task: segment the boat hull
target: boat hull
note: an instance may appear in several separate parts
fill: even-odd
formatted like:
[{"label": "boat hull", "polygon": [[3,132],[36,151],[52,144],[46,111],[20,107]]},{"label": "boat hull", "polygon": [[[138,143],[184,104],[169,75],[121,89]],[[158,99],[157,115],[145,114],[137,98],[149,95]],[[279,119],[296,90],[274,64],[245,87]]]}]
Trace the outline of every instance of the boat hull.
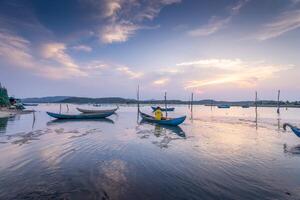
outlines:
[{"label": "boat hull", "polygon": [[[161,108],[161,111],[173,111],[176,109],[173,107],[171,108]],[[158,107],[151,106],[151,107],[154,112],[157,108]]]},{"label": "boat hull", "polygon": [[108,117],[113,114],[115,113],[113,112],[101,113],[85,114],[72,115],[68,114],[61,114],[49,112],[47,112],[48,115],[54,118],[59,119],[99,119]]},{"label": "boat hull", "polygon": [[79,112],[88,114],[95,113],[104,113],[115,112],[120,108],[118,107],[114,109],[104,110],[91,110],[79,108],[76,108]]},{"label": "boat hull", "polygon": [[162,125],[177,126],[184,122],[186,118],[186,116],[179,117],[177,118],[173,118],[165,120],[157,120],[153,117],[144,113],[140,112],[142,119],[148,122],[154,123]]},{"label": "boat hull", "polygon": [[226,108],[230,108],[230,106],[228,105],[218,105],[218,108],[224,108],[222,109]]}]

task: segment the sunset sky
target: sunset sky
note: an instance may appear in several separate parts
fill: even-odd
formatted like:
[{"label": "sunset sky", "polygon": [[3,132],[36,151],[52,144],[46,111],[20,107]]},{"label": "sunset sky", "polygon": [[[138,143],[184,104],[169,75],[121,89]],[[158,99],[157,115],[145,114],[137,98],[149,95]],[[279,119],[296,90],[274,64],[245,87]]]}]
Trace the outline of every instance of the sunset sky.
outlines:
[{"label": "sunset sky", "polygon": [[9,94],[18,97],[35,97],[61,95],[96,97],[118,96],[129,98],[136,98],[136,86],[140,84],[142,99],[161,99],[167,90],[169,99],[187,99],[192,91],[197,99],[213,98],[219,100],[252,100],[257,89],[260,99],[276,99],[277,90],[281,88],[283,100],[300,100],[300,0],[66,0],[62,1],[18,0],[1,0],[0,5],[0,82],[8,88]]}]

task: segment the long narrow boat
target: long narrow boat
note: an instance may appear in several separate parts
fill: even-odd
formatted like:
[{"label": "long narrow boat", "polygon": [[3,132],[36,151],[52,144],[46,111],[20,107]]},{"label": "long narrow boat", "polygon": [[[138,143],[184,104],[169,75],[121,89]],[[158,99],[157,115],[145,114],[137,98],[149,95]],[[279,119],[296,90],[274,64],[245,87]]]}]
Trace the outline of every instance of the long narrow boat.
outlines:
[{"label": "long narrow boat", "polygon": [[184,122],[186,118],[186,116],[184,116],[176,118],[170,118],[162,120],[156,120],[153,116],[140,112],[142,119],[149,122],[164,125],[176,126]]},{"label": "long narrow boat", "polygon": [[295,126],[292,125],[288,123],[284,123],[283,125],[283,129],[286,130],[286,127],[290,127],[292,131],[293,131],[296,136],[300,137],[300,129]]},{"label": "long narrow boat", "polygon": [[245,108],[250,108],[250,106],[248,105],[243,105],[240,107]]},{"label": "long narrow boat", "polygon": [[230,108],[230,105],[224,104],[220,105],[218,105],[218,108]]},{"label": "long narrow boat", "polygon": [[[169,108],[161,108],[161,111],[173,111],[176,109],[173,107]],[[151,106],[151,107],[154,112],[157,108],[158,107]]]},{"label": "long narrow boat", "polygon": [[61,114],[49,112],[47,112],[48,115],[54,118],[61,119],[99,119],[108,117],[113,114],[114,114],[114,112],[100,113],[84,114],[73,114],[75,115],[69,114]]},{"label": "long narrow boat", "polygon": [[23,106],[38,106],[38,104],[36,103],[23,103]]},{"label": "long narrow boat", "polygon": [[115,112],[119,109],[118,105],[117,108],[104,110],[92,110],[80,108],[76,108],[78,111],[86,114],[97,113],[104,113],[111,112]]}]

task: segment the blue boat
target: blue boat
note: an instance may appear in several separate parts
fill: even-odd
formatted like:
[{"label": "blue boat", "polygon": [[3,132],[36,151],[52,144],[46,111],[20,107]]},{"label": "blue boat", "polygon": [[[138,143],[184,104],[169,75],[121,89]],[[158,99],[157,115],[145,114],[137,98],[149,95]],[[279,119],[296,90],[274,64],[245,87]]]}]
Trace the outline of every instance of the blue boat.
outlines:
[{"label": "blue boat", "polygon": [[284,123],[283,125],[283,129],[286,130],[286,127],[290,127],[292,131],[293,131],[296,136],[300,137],[300,129],[288,123]]},{"label": "blue boat", "polygon": [[176,118],[171,118],[159,120],[156,120],[153,116],[140,112],[142,119],[149,122],[158,124],[163,125],[177,126],[185,121],[186,117],[187,116],[184,116]]},{"label": "blue boat", "polygon": [[245,108],[249,108],[251,106],[247,105],[243,105],[240,107]]},{"label": "blue boat", "polygon": [[218,105],[218,108],[230,108],[230,105],[224,104],[220,105]]},{"label": "blue boat", "polygon": [[48,115],[54,118],[59,119],[98,119],[105,118],[110,116],[115,113],[114,112],[100,113],[84,114],[74,114],[76,115],[68,114],[61,114],[49,112],[47,112]]},{"label": "blue boat", "polygon": [[[173,111],[176,109],[173,107],[169,108],[161,108],[161,111]],[[157,107],[151,106],[152,110],[155,111],[156,111]]]}]

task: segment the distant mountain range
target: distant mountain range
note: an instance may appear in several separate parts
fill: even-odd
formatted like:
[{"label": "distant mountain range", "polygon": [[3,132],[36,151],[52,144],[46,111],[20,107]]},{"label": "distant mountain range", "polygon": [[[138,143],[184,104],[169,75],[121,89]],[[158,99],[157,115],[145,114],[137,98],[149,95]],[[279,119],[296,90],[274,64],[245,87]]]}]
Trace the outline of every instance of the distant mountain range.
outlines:
[{"label": "distant mountain range", "polygon": [[[22,99],[22,102],[27,103],[68,103],[85,104],[89,103],[96,104],[104,104],[108,103],[119,104],[136,104],[138,100],[118,97],[93,98],[83,97],[61,96],[52,96],[52,97],[30,98],[28,98]],[[218,101],[209,99],[206,99],[202,100],[198,100],[193,102],[193,104],[198,105],[215,105],[226,104],[234,106],[245,105],[253,106],[255,103],[254,101]],[[272,106],[277,105],[277,101],[267,100],[263,100],[256,102],[260,106]],[[141,100],[140,103],[143,104],[165,104],[164,100]],[[168,105],[169,104],[189,104],[190,102],[189,101],[175,100],[167,100]],[[281,101],[279,105],[300,105],[300,102],[285,102]]]}]

